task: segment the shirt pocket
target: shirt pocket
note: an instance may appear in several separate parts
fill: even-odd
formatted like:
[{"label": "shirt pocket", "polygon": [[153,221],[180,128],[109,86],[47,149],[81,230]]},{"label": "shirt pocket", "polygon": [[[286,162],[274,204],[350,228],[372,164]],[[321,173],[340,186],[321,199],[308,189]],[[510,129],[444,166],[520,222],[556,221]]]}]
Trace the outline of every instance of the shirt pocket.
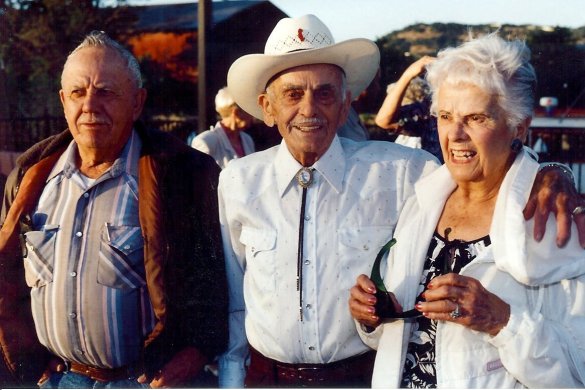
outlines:
[{"label": "shirt pocket", "polygon": [[141,234],[141,230],[139,226],[117,226],[107,225],[102,228],[101,241],[98,266],[97,282],[105,286],[118,289],[135,289],[146,285],[145,276],[143,244],[143,238]]},{"label": "shirt pocket", "polygon": [[59,229],[59,225],[46,225],[37,231],[30,231],[24,234],[25,245],[26,249],[24,259],[25,277],[27,285],[32,288],[39,288],[44,286],[53,281],[53,272],[55,252],[55,246],[56,234]]},{"label": "shirt pocket", "polygon": [[275,273],[276,269],[275,260],[276,239],[277,235],[275,230],[248,227],[244,226],[240,235],[240,242],[245,246],[246,260],[246,267],[249,272],[246,272],[247,277],[251,278],[252,285],[263,291],[272,292],[276,290],[276,282]]},{"label": "shirt pocket", "polygon": [[[450,342],[450,343],[441,342],[442,353],[437,359],[437,371],[439,371],[438,379],[440,380],[439,386],[450,388],[472,387],[491,388],[511,388],[515,387],[515,380],[511,374],[507,372],[500,359],[498,350],[486,341],[481,341],[482,335],[478,333],[476,342],[471,342],[464,336]],[[462,347],[452,347],[460,345]]]},{"label": "shirt pocket", "polygon": [[360,227],[354,227],[340,228],[338,231],[338,252],[337,256],[340,263],[339,281],[341,289],[348,289],[355,285],[357,277],[361,274],[370,275],[373,264],[380,249],[392,238],[393,228],[389,226],[362,226]]}]

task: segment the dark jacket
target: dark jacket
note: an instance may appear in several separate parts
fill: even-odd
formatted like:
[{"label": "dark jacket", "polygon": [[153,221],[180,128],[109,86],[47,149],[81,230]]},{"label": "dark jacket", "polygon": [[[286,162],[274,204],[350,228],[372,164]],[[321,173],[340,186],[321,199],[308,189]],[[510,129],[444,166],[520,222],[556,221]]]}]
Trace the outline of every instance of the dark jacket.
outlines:
[{"label": "dark jacket", "polygon": [[[193,346],[210,358],[222,352],[227,347],[227,291],[217,205],[217,184],[219,169],[212,158],[191,148],[176,138],[165,133],[144,130],[137,123],[137,130],[142,142],[141,156],[139,160],[139,216],[144,242],[144,258],[148,290],[157,320],[155,328],[145,341],[143,354],[146,373],[152,375],[185,346]],[[31,229],[31,216],[51,169],[72,139],[68,129],[33,146],[18,159],[17,166],[8,178],[2,208],[0,238],[0,349],[11,378],[0,378],[5,380],[0,387],[15,385],[32,387],[44,370],[50,355],[37,339],[30,307],[30,291],[25,282],[20,235]]]}]

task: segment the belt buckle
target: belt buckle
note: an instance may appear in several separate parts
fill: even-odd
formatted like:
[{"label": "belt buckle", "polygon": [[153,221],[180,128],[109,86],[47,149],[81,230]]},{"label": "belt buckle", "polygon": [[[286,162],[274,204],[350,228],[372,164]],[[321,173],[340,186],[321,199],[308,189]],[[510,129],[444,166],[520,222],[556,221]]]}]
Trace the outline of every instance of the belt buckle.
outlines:
[{"label": "belt buckle", "polygon": [[297,378],[300,383],[306,382],[311,383],[322,382],[325,380],[322,375],[323,369],[319,367],[297,367]]}]

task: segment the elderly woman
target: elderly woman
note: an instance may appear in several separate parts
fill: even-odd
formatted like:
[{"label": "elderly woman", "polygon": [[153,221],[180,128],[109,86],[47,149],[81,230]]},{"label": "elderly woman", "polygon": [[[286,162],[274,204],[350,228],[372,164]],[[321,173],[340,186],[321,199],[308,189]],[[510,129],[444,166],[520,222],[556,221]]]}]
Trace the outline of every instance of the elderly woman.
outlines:
[{"label": "elderly woman", "polygon": [[250,128],[253,122],[253,117],[238,106],[226,87],[219,90],[215,98],[215,108],[221,118],[214,128],[203,132],[194,138],[191,143],[192,147],[213,157],[222,170],[228,162],[235,158],[239,158],[254,152],[255,150],[253,139],[243,131]]},{"label": "elderly woman", "polygon": [[[382,287],[362,274],[351,291],[350,308],[363,341],[377,350],[373,387],[493,387],[504,388],[527,387],[584,387],[585,381],[585,253],[578,243],[575,230],[568,244],[560,250],[554,243],[555,225],[550,221],[544,239],[537,243],[532,237],[533,224],[520,217],[538,168],[531,152],[522,145],[529,126],[534,97],[535,73],[529,62],[529,51],[521,41],[507,42],[495,35],[488,35],[440,53],[436,62],[429,66],[427,77],[433,93],[432,112],[438,117],[438,129],[445,165],[416,185],[415,195],[406,202],[395,232],[396,244],[390,251]],[[382,316],[374,294],[384,286],[390,291],[394,312]]]}]

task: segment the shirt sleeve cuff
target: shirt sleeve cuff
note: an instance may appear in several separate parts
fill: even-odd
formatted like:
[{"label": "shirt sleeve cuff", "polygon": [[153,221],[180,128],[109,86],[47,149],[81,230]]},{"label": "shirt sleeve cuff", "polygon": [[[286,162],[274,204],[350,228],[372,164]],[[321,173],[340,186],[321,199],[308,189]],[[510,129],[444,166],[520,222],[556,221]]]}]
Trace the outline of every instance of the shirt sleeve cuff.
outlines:
[{"label": "shirt sleeve cuff", "polygon": [[378,344],[381,336],[383,332],[383,324],[378,325],[375,329],[364,325],[355,320],[354,320],[358,333],[363,342],[371,348],[377,350]]},{"label": "shirt sleeve cuff", "polygon": [[244,362],[240,360],[236,361],[227,356],[222,356],[219,360],[219,388],[244,388],[244,383],[245,373]]},{"label": "shirt sleeve cuff", "polygon": [[521,310],[516,306],[510,305],[510,316],[507,324],[499,331],[497,335],[493,336],[487,335],[489,342],[497,348],[502,347],[510,340],[514,338],[520,331],[523,321],[522,319],[523,317]]}]

